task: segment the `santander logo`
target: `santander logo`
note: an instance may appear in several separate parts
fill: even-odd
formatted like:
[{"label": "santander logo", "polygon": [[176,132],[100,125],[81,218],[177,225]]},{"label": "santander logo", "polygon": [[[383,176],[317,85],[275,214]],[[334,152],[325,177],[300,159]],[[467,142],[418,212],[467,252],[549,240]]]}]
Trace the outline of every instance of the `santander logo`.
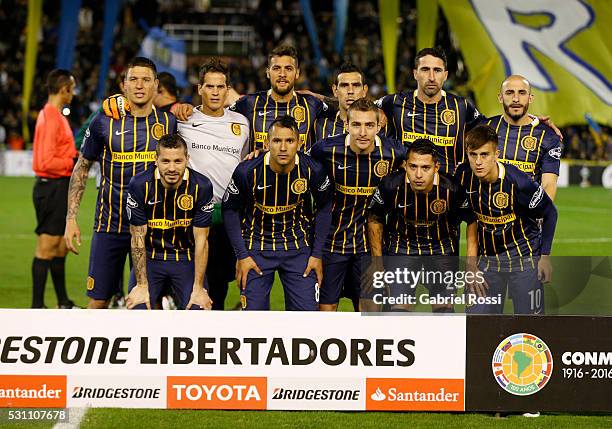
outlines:
[{"label": "santander logo", "polygon": [[383,401],[386,399],[386,395],[382,392],[380,388],[377,388],[375,392],[370,396],[373,401],[378,401],[376,402]]}]

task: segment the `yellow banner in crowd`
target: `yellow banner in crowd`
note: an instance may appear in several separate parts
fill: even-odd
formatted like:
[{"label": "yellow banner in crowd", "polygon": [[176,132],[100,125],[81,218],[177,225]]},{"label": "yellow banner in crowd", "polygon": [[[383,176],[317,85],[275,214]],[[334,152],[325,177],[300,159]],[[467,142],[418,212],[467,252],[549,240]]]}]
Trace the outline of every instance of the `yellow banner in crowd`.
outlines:
[{"label": "yellow banner in crowd", "polygon": [[35,69],[36,71],[36,62],[42,10],[42,0],[28,0],[28,7],[26,45],[23,86],[22,105],[22,132],[26,142],[30,141],[29,130],[27,124],[27,118],[29,111],[29,107],[33,84]]},{"label": "yellow banner in crowd", "polygon": [[612,24],[612,9],[606,0],[485,0],[438,0],[453,32],[457,36],[470,76],[470,85],[474,92],[478,108],[486,115],[500,114],[501,110],[497,97],[500,83],[510,74],[524,75],[532,84],[534,100],[530,112],[550,115],[559,126],[586,122],[584,115],[589,112],[597,122],[612,125],[612,39],[609,35],[609,28]]},{"label": "yellow banner in crowd", "polygon": [[395,76],[398,36],[397,22],[399,15],[399,0],[379,0],[379,15],[384,66],[387,88],[387,92],[391,93],[395,92]]}]

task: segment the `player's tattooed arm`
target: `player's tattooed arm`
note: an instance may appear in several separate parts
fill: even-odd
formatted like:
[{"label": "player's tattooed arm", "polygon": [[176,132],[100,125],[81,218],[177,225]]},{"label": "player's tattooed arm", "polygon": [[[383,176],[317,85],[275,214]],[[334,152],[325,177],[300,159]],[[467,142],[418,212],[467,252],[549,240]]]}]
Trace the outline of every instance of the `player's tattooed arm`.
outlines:
[{"label": "player's tattooed arm", "polygon": [[[70,180],[68,194],[68,205],[64,238],[66,243],[67,249],[73,253],[78,254],[78,248],[81,244],[81,233],[77,221],[77,217],[83,195],[86,185],[89,171],[93,162],[85,158],[81,154],[73,170]],[[76,246],[73,242],[76,237]]]},{"label": "player's tattooed arm", "polygon": [[126,300],[127,308],[131,309],[140,304],[145,304],[150,310],[150,302],[148,286],[146,263],[146,254],[145,241],[147,230],[147,224],[140,226],[130,225],[131,241],[131,252],[134,272],[136,279],[136,286],[130,292]]}]

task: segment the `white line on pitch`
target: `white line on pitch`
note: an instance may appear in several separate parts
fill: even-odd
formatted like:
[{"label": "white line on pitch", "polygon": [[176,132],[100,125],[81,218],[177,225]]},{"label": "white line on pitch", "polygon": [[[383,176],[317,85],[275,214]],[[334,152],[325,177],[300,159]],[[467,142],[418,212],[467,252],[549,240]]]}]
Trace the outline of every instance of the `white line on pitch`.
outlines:
[{"label": "white line on pitch", "polygon": [[82,420],[84,418],[88,408],[69,408],[69,418],[67,423],[58,423],[53,426],[53,429],[78,429]]}]

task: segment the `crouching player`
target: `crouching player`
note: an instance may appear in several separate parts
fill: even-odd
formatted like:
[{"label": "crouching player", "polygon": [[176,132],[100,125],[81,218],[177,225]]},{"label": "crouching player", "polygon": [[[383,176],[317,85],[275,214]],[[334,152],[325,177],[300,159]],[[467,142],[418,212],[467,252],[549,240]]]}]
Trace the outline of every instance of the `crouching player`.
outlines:
[{"label": "crouching player", "polygon": [[[394,272],[406,269],[418,275],[420,283],[427,287],[434,312],[452,312],[455,293],[455,284],[448,281],[447,272],[456,273],[459,267],[458,261],[459,227],[462,217],[462,205],[465,200],[465,194],[450,178],[438,173],[440,167],[437,151],[433,143],[427,139],[416,139],[409,147],[405,168],[392,173],[382,179],[371,202],[368,220],[368,229],[373,265],[376,269]],[[410,311],[416,303],[416,281],[412,274],[401,278],[414,280],[408,282],[399,279],[387,285],[387,296],[381,292],[374,292],[372,296],[375,304],[388,304],[385,308],[395,311]],[[384,254],[384,266],[380,262]]]},{"label": "crouching player", "polygon": [[[268,136],[269,151],[262,156],[240,163],[235,170],[224,196],[222,208],[225,227],[237,258],[236,271],[237,282],[241,289],[241,301],[243,310],[268,310],[270,306],[270,293],[274,280],[274,274],[277,270],[285,292],[285,310],[318,310],[318,286],[322,281],[322,252],[331,221],[332,190],[329,178],[321,165],[303,153],[298,154],[299,134],[297,123],[291,116],[284,116],[274,120],[270,126]],[[318,207],[314,215],[314,238],[310,238],[308,217],[304,211],[304,205],[311,197]]]},{"label": "crouching player", "polygon": [[186,142],[177,134],[163,136],[157,144],[155,166],[132,178],[129,184],[129,192],[126,204],[130,223],[133,275],[130,280],[129,293],[126,302],[128,308],[150,308],[150,302],[156,303],[166,284],[170,286],[182,309],[211,309],[212,303],[206,290],[204,277],[208,258],[208,235],[212,217],[213,205],[212,200],[213,194],[212,185],[209,179],[187,167],[188,156]]},{"label": "crouching player", "polygon": [[[556,208],[542,187],[514,165],[499,163],[498,137],[493,127],[481,125],[470,131],[466,137],[466,147],[469,163],[460,164],[456,174],[467,195],[468,202],[477,220],[468,226],[467,257],[473,261],[471,269],[484,272],[484,282],[472,284],[471,296],[466,299],[467,311],[473,313],[503,313],[506,290],[513,302],[514,314],[542,314],[544,310],[544,297],[542,284],[551,281],[552,267],[549,259],[557,218]],[[543,218],[541,237],[538,222],[538,218]]]}]

